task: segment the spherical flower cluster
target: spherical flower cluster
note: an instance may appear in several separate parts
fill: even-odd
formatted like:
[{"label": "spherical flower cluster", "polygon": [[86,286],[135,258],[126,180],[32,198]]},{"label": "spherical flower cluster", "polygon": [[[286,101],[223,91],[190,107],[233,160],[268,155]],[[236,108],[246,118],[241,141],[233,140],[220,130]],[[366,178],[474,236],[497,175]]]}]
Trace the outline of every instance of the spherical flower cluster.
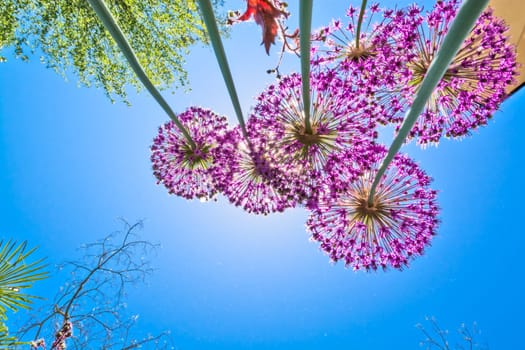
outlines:
[{"label": "spherical flower cluster", "polygon": [[227,122],[225,117],[216,114],[210,110],[197,107],[191,107],[177,117],[188,131],[194,143],[193,147],[172,121],[167,123],[160,127],[151,147],[151,157],[153,172],[159,183],[161,183],[167,188],[169,193],[188,199],[198,198],[202,200],[209,200],[218,193],[217,184],[212,175],[221,171],[217,164],[219,142],[226,132],[227,128]]},{"label": "spherical flower cluster", "polygon": [[[398,84],[396,76],[405,74],[407,68],[405,63],[410,59],[412,52],[406,48],[407,39],[413,37],[415,29],[421,21],[420,9],[414,5],[405,10],[381,9],[378,4],[373,4],[364,12],[363,21],[364,26],[359,36],[359,45],[356,41],[359,11],[356,7],[351,6],[346,10],[347,23],[345,24],[340,20],[334,20],[331,24],[316,31],[313,35],[313,42],[317,44],[313,46],[313,53],[312,66],[320,69],[327,65],[336,67],[340,72],[344,72],[347,77],[353,80],[354,85],[358,84],[370,91],[376,91],[380,88],[390,88]],[[379,16],[378,22],[373,20]],[[357,75],[360,79],[355,79]]]},{"label": "spherical flower cluster", "polygon": [[[363,142],[372,140],[375,136],[376,116],[380,115],[377,104],[369,103],[366,96],[349,86],[345,86],[345,81],[339,78],[335,71],[326,69],[322,72],[311,75],[311,92],[310,129],[307,128],[301,89],[302,85],[301,77],[298,73],[285,76],[275,85],[271,85],[258,96],[253,116],[262,126],[262,135],[268,145],[268,160],[281,176],[274,178],[272,183],[281,193],[293,196],[300,202],[314,202],[318,186],[324,182],[327,172],[327,164],[343,150],[352,150]],[[350,161],[361,162],[360,152],[347,152],[351,157]]]},{"label": "spherical flower cluster", "polygon": [[[507,28],[503,21],[495,17],[489,7],[479,18],[469,36],[463,44],[429,100],[424,111],[410,133],[410,137],[416,138],[419,145],[436,144],[443,135],[454,138],[466,135],[472,130],[486,124],[505,97],[505,89],[513,80],[516,73],[516,65],[515,48],[507,41]],[[398,111],[391,121],[399,125],[407,108],[411,103],[431,63],[442,44],[445,35],[458,10],[460,0],[450,0],[446,1],[438,1],[417,29],[416,35],[407,38],[405,47],[413,48],[411,58],[406,64],[408,74],[400,78],[397,92],[385,91],[380,98],[388,105],[388,109]]]},{"label": "spherical flower cluster", "polygon": [[293,207],[297,204],[293,197],[279,192],[272,184],[279,176],[279,171],[289,171],[293,169],[277,169],[272,166],[268,158],[269,146],[266,139],[270,133],[262,129],[262,125],[253,116],[247,123],[248,140],[243,137],[240,126],[227,133],[221,148],[220,164],[223,170],[221,175],[216,175],[218,181],[221,185],[221,191],[229,200],[232,204],[242,207],[246,212],[266,215],[273,212],[281,212],[288,208]]},{"label": "spherical flower cluster", "polygon": [[[343,261],[346,266],[369,271],[390,267],[400,269],[408,265],[411,258],[422,254],[435,234],[438,225],[436,191],[430,188],[431,178],[405,155],[396,155],[373,191],[373,184],[387,152],[384,147],[375,143],[378,123],[399,126],[442,43],[444,36],[457,12],[460,0],[440,0],[424,18],[415,4],[403,10],[380,9],[376,3],[364,13],[364,28],[356,41],[358,12],[353,6],[347,10],[348,24],[337,20],[315,33],[310,79],[310,107],[306,110],[300,74],[286,75],[260,93],[244,130],[241,126],[228,130],[226,120],[207,109],[193,107],[178,116],[192,139],[188,141],[172,121],[162,126],[151,148],[154,174],[169,192],[187,198],[211,199],[220,192],[233,204],[250,213],[266,215],[302,204],[311,211],[306,226],[312,237],[334,262]],[[483,13],[429,100],[410,134],[420,144],[437,143],[443,135],[450,137],[462,136],[486,122],[505,97],[505,89],[516,73],[515,49],[507,42],[505,25],[489,9]],[[379,23],[372,24],[373,17],[380,17]]]},{"label": "spherical flower cluster", "polygon": [[436,191],[429,188],[431,180],[414,162],[404,155],[397,155],[382,178],[371,201],[369,197],[372,183],[378,168],[386,153],[386,148],[376,145],[369,145],[374,151],[374,162],[372,168],[356,181],[346,182],[350,175],[344,169],[346,165],[341,163],[335,175],[339,180],[332,184],[326,184],[323,188],[317,208],[312,210],[307,222],[307,229],[312,233],[311,239],[320,243],[320,248],[326,252],[334,262],[341,260],[348,266],[356,269],[375,270],[379,267],[385,268],[389,266],[398,269],[407,265],[411,257],[422,254],[425,248],[436,233],[438,208],[436,202]]}]

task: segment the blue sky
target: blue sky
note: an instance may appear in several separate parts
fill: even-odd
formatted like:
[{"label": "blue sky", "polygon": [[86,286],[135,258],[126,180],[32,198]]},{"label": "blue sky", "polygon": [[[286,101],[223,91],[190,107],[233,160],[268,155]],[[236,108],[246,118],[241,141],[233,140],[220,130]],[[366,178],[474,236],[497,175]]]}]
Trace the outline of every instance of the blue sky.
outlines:
[{"label": "blue sky", "polygon": [[[143,237],[163,246],[152,259],[157,269],[147,283],[129,289],[128,310],[140,314],[139,325],[145,331],[171,329],[175,345],[181,349],[418,349],[422,336],[413,325],[424,321],[425,315],[434,315],[453,334],[462,322],[477,322],[490,349],[519,349],[525,308],[521,249],[525,242],[521,207],[525,193],[522,183],[525,143],[521,134],[524,126],[525,91],[519,92],[503,104],[488,126],[461,141],[444,140],[439,146],[421,150],[411,144],[403,148],[434,178],[433,187],[438,190],[442,221],[438,234],[424,256],[412,261],[410,269],[367,274],[346,269],[340,264],[333,266],[315,244],[310,242],[303,226],[307,215],[301,208],[266,217],[250,216],[221,198],[217,203],[189,202],[167,194],[163,187],[156,185],[149,161],[149,147],[159,125],[168,119],[147,93],[130,93],[131,108],[121,103],[111,104],[100,90],[77,87],[74,75],[67,82],[40,64],[35,56],[29,64],[12,59],[0,67],[0,238],[16,238],[39,246],[39,255],[47,256],[50,264],[78,257],[77,247],[121,228],[119,216],[131,222],[144,218]],[[254,98],[273,78],[264,72],[277,61],[277,48],[267,58],[260,44],[260,29],[253,23],[236,25],[225,45],[245,114],[249,110]],[[193,92],[164,94],[176,112],[198,104],[226,115],[235,126],[233,111],[211,49],[196,47],[187,62]],[[344,14],[348,1],[315,1],[314,28]],[[52,297],[65,276],[58,275],[34,288],[36,294]],[[289,55],[282,71],[298,70],[299,61]],[[290,26],[295,26],[298,19],[295,3],[290,3]],[[225,2],[228,9],[243,9],[243,1]],[[401,6],[412,1],[398,1]]]}]

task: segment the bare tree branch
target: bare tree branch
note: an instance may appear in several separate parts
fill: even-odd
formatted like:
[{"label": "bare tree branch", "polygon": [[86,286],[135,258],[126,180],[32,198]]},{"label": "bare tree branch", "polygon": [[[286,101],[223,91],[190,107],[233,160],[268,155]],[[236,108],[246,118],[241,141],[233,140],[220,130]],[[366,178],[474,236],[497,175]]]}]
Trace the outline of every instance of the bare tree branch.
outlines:
[{"label": "bare tree branch", "polygon": [[122,219],[124,229],[109,235],[97,242],[86,244],[82,247],[82,261],[69,261],[59,266],[62,273],[68,274],[69,278],[56,294],[52,305],[47,306],[31,316],[31,321],[19,329],[18,338],[32,340],[32,349],[45,349],[45,339],[52,339],[50,350],[77,349],[131,349],[138,348],[164,349],[171,348],[172,342],[168,332],[163,332],[157,335],[147,335],[141,338],[134,336],[133,328],[136,324],[138,317],[126,311],[125,290],[128,285],[145,281],[146,277],[154,271],[146,257],[159,246],[139,238],[136,233],[142,226],[142,222],[131,224]]},{"label": "bare tree branch", "polygon": [[[434,316],[425,318],[429,323],[430,321],[432,331],[427,331],[422,324],[417,324],[416,327],[422,332],[425,337],[420,343],[421,346],[425,346],[426,350],[436,349],[447,350],[451,349],[448,338],[449,332],[446,330],[441,329]],[[488,345],[479,343],[475,339],[475,337],[481,335],[477,328],[476,323],[474,323],[471,330],[464,324],[458,329],[458,333],[461,337],[461,342],[455,345],[455,350],[489,350]]]}]

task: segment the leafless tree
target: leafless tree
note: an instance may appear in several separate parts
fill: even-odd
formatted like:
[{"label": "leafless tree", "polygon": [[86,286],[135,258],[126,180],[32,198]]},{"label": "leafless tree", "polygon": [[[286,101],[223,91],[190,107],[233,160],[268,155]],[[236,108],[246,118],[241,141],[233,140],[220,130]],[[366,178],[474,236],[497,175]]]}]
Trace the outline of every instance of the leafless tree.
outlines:
[{"label": "leafless tree", "polygon": [[80,261],[69,261],[59,266],[59,271],[64,274],[68,273],[67,281],[56,294],[52,304],[38,310],[31,317],[31,321],[22,326],[17,335],[18,339],[31,341],[30,349],[46,349],[46,340],[51,340],[50,349],[131,349],[138,348],[163,349],[173,348],[168,331],[155,335],[148,335],[136,338],[136,323],[139,316],[128,313],[125,301],[125,288],[131,284],[143,282],[153,270],[146,256],[157,248],[157,245],[139,238],[136,232],[142,228],[142,221],[132,225],[123,220],[124,229],[113,233],[94,243],[87,244],[82,247],[83,257]]},{"label": "leafless tree", "polygon": [[426,338],[420,342],[420,345],[425,347],[425,350],[437,349],[444,350],[449,350],[453,349],[460,350],[488,350],[488,345],[479,343],[476,337],[480,336],[480,333],[475,322],[470,328],[463,323],[457,331],[457,332],[461,339],[452,347],[449,340],[449,331],[440,327],[434,316],[431,317],[426,317],[426,320],[431,326],[430,330],[426,329],[422,324],[417,324],[416,327],[421,330],[421,331]]}]

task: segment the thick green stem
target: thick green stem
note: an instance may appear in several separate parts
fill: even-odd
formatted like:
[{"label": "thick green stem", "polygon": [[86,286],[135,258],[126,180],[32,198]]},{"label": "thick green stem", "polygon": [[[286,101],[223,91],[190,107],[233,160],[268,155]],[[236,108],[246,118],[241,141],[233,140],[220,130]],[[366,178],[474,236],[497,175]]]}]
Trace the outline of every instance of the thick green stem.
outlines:
[{"label": "thick green stem", "polygon": [[95,12],[115,41],[124,55],[134,72],[142,83],[179,129],[193,149],[196,146],[189,133],[179,120],[171,108],[150,80],[138,60],[133,50],[116,21],[103,0],[88,0],[88,1]]},{"label": "thick green stem", "polygon": [[357,27],[356,32],[356,49],[359,49],[360,41],[361,29],[365,11],[366,9],[367,4],[367,0],[363,0],[361,6],[360,12],[359,14]]},{"label": "thick green stem", "polygon": [[239,100],[235,87],[230,69],[220,35],[210,0],[198,0],[199,7],[210,38],[211,43],[230,97],[239,123],[246,139],[247,139],[247,133]]},{"label": "thick green stem", "polygon": [[476,21],[490,0],[465,0],[451,25],[449,30],[444,39],[441,47],[432,62],[423,80],[412,105],[405,118],[399,131],[374,179],[368,198],[369,205],[372,205],[376,188],[389,165],[403,144],[410,131],[425,107],[435,88],[446,72],[451,62],[474,26]]},{"label": "thick green stem", "polygon": [[313,0],[300,0],[300,49],[301,65],[302,87],[302,92],[304,112],[305,122],[305,131],[308,135],[312,133],[312,129],[310,121],[310,109],[311,105],[310,96],[310,51],[311,43],[310,39],[311,31],[312,14]]}]

